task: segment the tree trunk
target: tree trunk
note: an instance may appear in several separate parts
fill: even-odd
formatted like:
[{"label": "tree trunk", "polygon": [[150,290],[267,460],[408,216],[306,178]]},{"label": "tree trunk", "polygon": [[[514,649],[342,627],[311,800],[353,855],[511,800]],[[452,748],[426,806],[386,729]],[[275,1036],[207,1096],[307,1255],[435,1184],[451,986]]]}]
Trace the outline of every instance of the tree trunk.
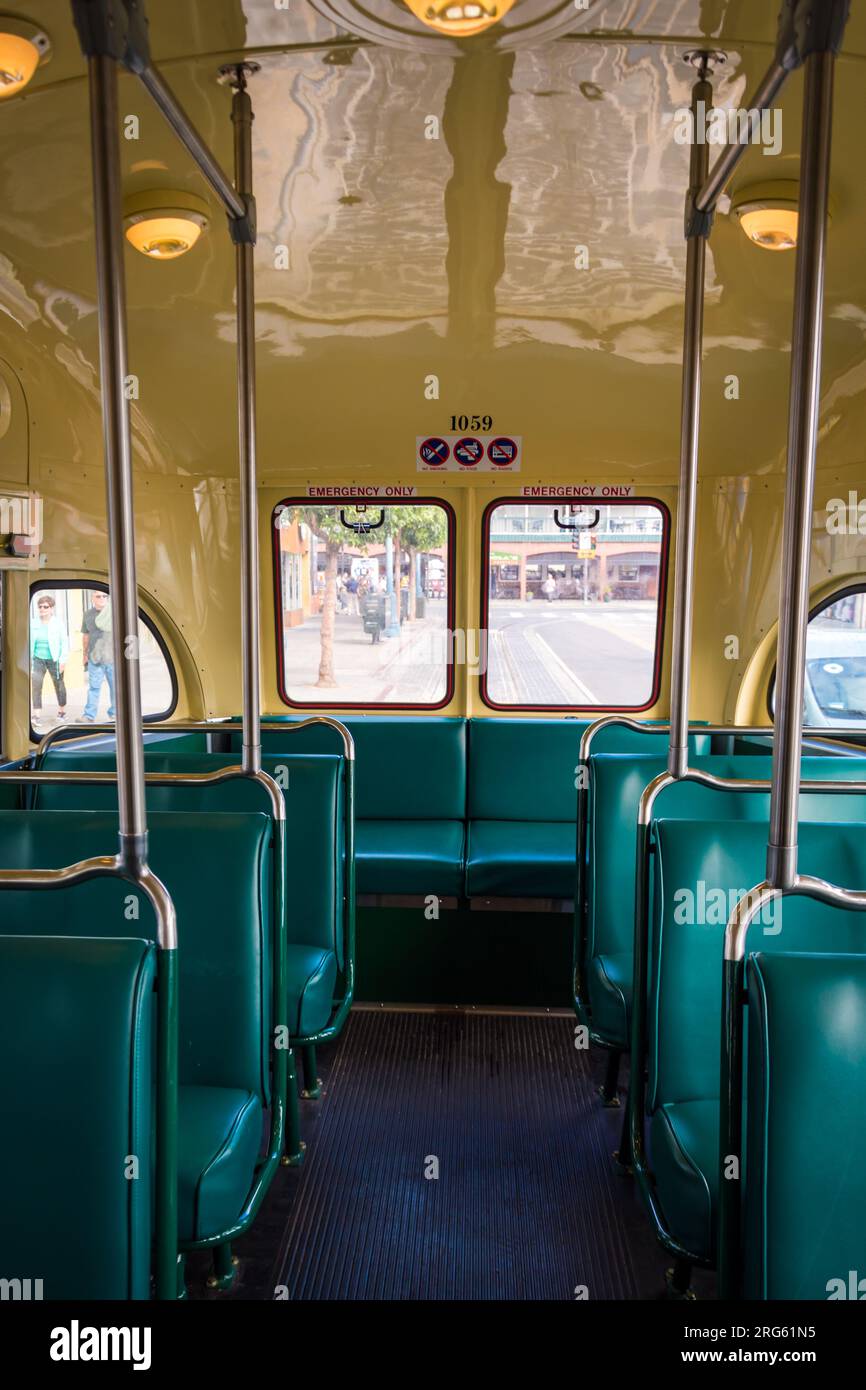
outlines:
[{"label": "tree trunk", "polygon": [[416,600],[417,592],[417,575],[418,553],[416,547],[410,546],[409,551],[410,562],[408,608],[408,618],[410,622],[415,622],[417,614]]},{"label": "tree trunk", "polygon": [[402,625],[402,600],[401,595],[402,561],[401,531],[397,530],[394,536],[392,561],[393,569],[393,582],[395,610],[395,621],[398,628]]},{"label": "tree trunk", "polygon": [[327,555],[326,578],[321,617],[320,642],[320,660],[317,687],[333,687],[337,684],[334,673],[334,640],[335,626],[337,569],[339,548],[328,544]]}]

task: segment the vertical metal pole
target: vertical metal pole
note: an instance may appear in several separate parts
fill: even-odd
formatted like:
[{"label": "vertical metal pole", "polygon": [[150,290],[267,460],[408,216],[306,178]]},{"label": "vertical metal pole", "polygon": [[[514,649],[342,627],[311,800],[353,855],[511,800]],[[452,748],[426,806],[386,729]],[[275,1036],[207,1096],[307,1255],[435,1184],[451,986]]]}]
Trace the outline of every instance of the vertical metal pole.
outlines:
[{"label": "vertical metal pole", "polygon": [[99,54],[88,58],[97,276],[100,370],[107,499],[107,520],[115,693],[120,855],[126,865],[145,865],[147,849],[138,636],[138,609],[134,535],[130,427],[126,394],[127,362],[126,310],[120,168],[118,138],[117,74],[115,59]]},{"label": "vertical metal pole", "polygon": [[[246,239],[236,245],[236,290],[238,413],[240,473],[242,648],[243,686],[243,740],[242,765],[245,772],[257,772],[261,769],[259,615],[259,558],[256,455],[256,422],[254,245]],[[235,77],[232,110],[234,137],[235,184],[238,194],[252,196],[252,107],[242,66],[238,66]]]},{"label": "vertical metal pole", "polygon": [[[680,459],[675,557],[670,729],[668,771],[675,777],[681,777],[688,767],[688,731],[692,630],[693,626],[697,478],[700,416],[706,233],[693,230],[687,240],[681,414]],[[692,140],[689,178],[691,195],[696,195],[706,181],[710,150],[705,140],[704,114],[712,105],[712,87],[706,76],[708,55],[700,55],[705,60],[692,92]]]},{"label": "vertical metal pole", "polygon": [[799,225],[797,251],[788,428],[787,470],[782,543],[778,663],[767,876],[773,887],[791,887],[796,877],[806,638],[808,621],[811,532],[819,408],[823,298],[835,56],[830,50],[811,54],[806,61],[802,135]]}]

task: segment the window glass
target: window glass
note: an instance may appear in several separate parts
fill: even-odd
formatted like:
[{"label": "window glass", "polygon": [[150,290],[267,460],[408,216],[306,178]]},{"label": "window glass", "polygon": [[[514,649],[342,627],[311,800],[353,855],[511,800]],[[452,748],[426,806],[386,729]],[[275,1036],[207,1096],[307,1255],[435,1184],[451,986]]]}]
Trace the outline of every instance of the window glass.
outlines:
[{"label": "window glass", "polygon": [[449,587],[450,511],[437,503],[325,505],[285,502],[275,510],[274,528],[279,620],[280,695],[286,703],[297,705],[348,706],[438,706],[450,699],[452,660]]},{"label": "window glass", "polygon": [[853,590],[831,601],[811,617],[807,632],[804,713],[804,721],[809,727],[866,725],[866,590]]},{"label": "window glass", "polygon": [[[106,588],[67,585],[38,587],[31,591],[30,624],[31,726],[36,735],[44,734],[60,724],[111,722],[114,716],[114,681],[110,596]],[[165,649],[146,620],[140,617],[138,626],[143,717],[167,718],[175,704],[176,687]]]},{"label": "window glass", "polygon": [[487,511],[485,526],[488,583],[486,618],[488,637],[486,676],[481,677],[484,699],[493,706],[508,708],[647,708],[657,697],[661,612],[667,541],[667,513],[657,503],[554,505],[548,502],[512,501],[496,504]]}]

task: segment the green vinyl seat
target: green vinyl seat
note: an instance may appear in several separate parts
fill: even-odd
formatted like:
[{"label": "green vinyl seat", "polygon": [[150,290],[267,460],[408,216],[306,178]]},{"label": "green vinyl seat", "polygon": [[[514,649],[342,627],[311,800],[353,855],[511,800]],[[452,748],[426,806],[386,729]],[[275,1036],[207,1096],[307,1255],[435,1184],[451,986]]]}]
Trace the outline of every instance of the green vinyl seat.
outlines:
[{"label": "green vinyl seat", "polygon": [[[343,760],[338,754],[295,754],[264,754],[261,765],[283,788],[286,813],[285,852],[288,1018],[312,1019],[311,1033],[328,1025],[337,975],[344,964],[343,913],[345,886],[345,845],[343,799]],[[218,783],[177,787],[149,785],[146,790],[148,810],[262,811],[268,804],[261,788],[245,778]],[[145,752],[145,771],[157,774],[198,774],[238,765],[234,754]],[[115,787],[50,783],[38,789],[37,808],[58,806],[88,808],[111,805],[116,796]],[[43,765],[46,771],[75,768],[97,771],[115,771],[114,751],[49,752]]]},{"label": "green vinyl seat", "polygon": [[[635,897],[635,869],[638,806],[645,787],[667,766],[663,750],[653,754],[644,751],[593,753],[590,757],[587,845],[587,928],[585,970],[586,992],[595,1036],[617,1050],[628,1050],[632,992]],[[663,793],[671,815],[689,814],[692,802],[700,803],[701,788],[682,782]],[[630,730],[612,728],[609,734],[632,734],[639,749],[646,749],[649,739]],[[706,765],[708,755],[691,756],[692,765]]]},{"label": "green vinyl seat", "polygon": [[467,896],[478,897],[573,899],[575,890],[576,831],[573,818],[571,822],[519,822],[474,820],[469,823],[466,874]]},{"label": "green vinyl seat", "polygon": [[630,1017],[633,985],[633,952],[628,950],[593,956],[590,960],[586,972],[587,997],[591,1000],[593,1033],[609,1046],[626,1051],[629,1045],[628,1030]]},{"label": "green vinyl seat", "polygon": [[[259,813],[188,812],[149,812],[149,863],[173,897],[178,923],[179,1050],[178,1057],[179,1240],[184,1244],[215,1237],[238,1220],[253,1183],[262,1137],[264,1111],[270,1100],[272,882],[272,829],[269,817]],[[0,860],[6,868],[56,867],[102,853],[117,844],[117,816],[107,811],[32,810],[21,812],[0,811]],[[70,937],[104,937],[124,931],[153,932],[153,913],[145,896],[130,883],[99,878],[63,895],[62,931]],[[4,895],[4,933],[52,936],[59,926],[57,893],[21,890]]]},{"label": "green vinyl seat", "polygon": [[[573,900],[576,886],[576,855],[577,775],[581,740],[589,721],[574,719],[483,718],[469,720],[469,779],[467,805],[466,895],[477,896]],[[663,735],[613,725],[598,732],[592,747],[623,752],[663,749]],[[696,735],[691,741],[693,747],[702,751],[709,745],[705,736]]]},{"label": "green vinyl seat", "polygon": [[[866,1240],[866,1107],[863,1100],[866,1064],[866,917],[860,912],[860,948],[856,954],[756,952],[747,959],[748,1035],[746,1199],[744,1205],[744,1293],[750,1299],[792,1300],[863,1299],[866,1294],[864,1247]],[[864,884],[864,860],[860,858],[860,877],[852,886]]]},{"label": "green vinyl seat", "polygon": [[[587,932],[584,974],[594,1033],[610,1046],[625,1050],[629,1047],[635,902],[635,871],[638,807],[643,790],[667,767],[664,755],[610,752],[590,755],[587,851]],[[666,786],[655,799],[655,817],[764,821],[768,813],[769,795],[760,793],[740,794],[685,781]],[[771,759],[763,754],[714,755],[697,753],[690,756],[690,767],[727,779],[770,779]],[[827,756],[803,758],[803,778],[811,780],[866,780],[866,759]],[[840,816],[838,799],[807,792],[802,799],[803,818],[834,820]],[[855,818],[857,798],[845,798],[844,818]]]},{"label": "green vinyl seat", "polygon": [[718,1206],[719,1178],[719,1100],[717,1096],[710,1099],[695,1099],[660,1105],[650,1118],[649,1145],[659,1191],[668,1204],[664,1209],[674,1211],[676,1239],[687,1249],[708,1257],[715,1249],[715,1223]]},{"label": "green vinyl seat", "polygon": [[585,721],[495,718],[469,720],[469,762],[466,894],[470,897],[492,896],[516,898],[573,899],[575,890],[576,856],[576,802],[575,773]]},{"label": "green vinyl seat", "polygon": [[462,820],[389,820],[367,819],[356,823],[356,880],[358,892],[363,894],[416,895],[462,896],[463,891],[464,857],[464,826]]},{"label": "green vinyl seat", "polygon": [[181,1238],[188,1241],[201,1240],[232,1227],[238,1218],[240,1206],[250,1187],[250,1176],[255,1167],[262,1140],[262,1107],[259,1095],[243,1089],[209,1085],[182,1085],[179,1090],[178,1123],[178,1219]]},{"label": "green vinyl seat", "polygon": [[[768,828],[766,822],[739,820],[692,821],[660,818],[653,826],[654,841],[648,1013],[648,1071],[646,1109],[649,1122],[649,1150],[656,1194],[669,1235],[702,1262],[714,1262],[718,1193],[718,1122],[720,1061],[722,952],[726,924],[732,903],[764,879]],[[772,908],[750,928],[749,943],[767,953],[808,950],[817,943],[834,954],[854,952],[863,939],[864,923],[860,914],[836,910],[803,898],[785,898],[780,916]],[[866,863],[866,824],[801,823],[800,830],[800,870],[841,883],[858,883]],[[866,818],[866,796],[831,797],[838,813],[856,810]],[[737,794],[744,800],[767,803],[763,794]],[[721,801],[736,794],[717,792]]]},{"label": "green vinyl seat", "polygon": [[290,944],[286,949],[287,1004],[285,1021],[293,1038],[313,1035],[326,1027],[331,1017],[338,972],[336,951],[318,946]]},{"label": "green vinyl seat", "polygon": [[[152,1228],[153,1053],[155,1045],[155,948],[146,940],[72,935],[72,928],[89,926],[79,895],[86,895],[87,885],[41,893],[53,933],[62,930],[69,935],[29,935],[25,912],[21,934],[0,936],[0,1191],[4,1196],[0,1227],[0,1277],[42,1280],[42,1292],[30,1295],[52,1301],[149,1299]],[[34,900],[36,894],[3,891],[4,932],[10,928],[8,909],[19,896]],[[129,1154],[139,1158],[138,1181],[127,1179]],[[9,867],[6,840],[0,832],[0,862]],[[122,922],[122,896],[113,900]]]},{"label": "green vinyl seat", "polygon": [[[466,798],[466,721],[458,718],[401,716],[357,716],[341,719],[355,742],[356,888],[361,895],[458,896],[463,893],[464,829]],[[263,729],[262,747],[268,755],[332,752],[342,747],[334,730],[325,725],[311,725],[292,733],[293,719],[285,719],[286,730]],[[240,750],[240,733],[234,732],[235,752]]]}]

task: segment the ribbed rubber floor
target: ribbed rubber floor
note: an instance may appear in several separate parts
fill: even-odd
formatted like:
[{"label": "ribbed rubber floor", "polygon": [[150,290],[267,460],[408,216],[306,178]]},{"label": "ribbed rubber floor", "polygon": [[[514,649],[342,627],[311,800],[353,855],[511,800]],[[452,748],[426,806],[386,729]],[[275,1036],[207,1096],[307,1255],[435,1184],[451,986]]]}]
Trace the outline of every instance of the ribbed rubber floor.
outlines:
[{"label": "ribbed rubber floor", "polygon": [[316,1131],[302,1173],[285,1236],[282,1282],[292,1299],[575,1299],[577,1286],[585,1286],[591,1300],[638,1298],[637,1277],[626,1243],[609,1138],[584,1052],[574,1049],[574,1020],[565,1017],[365,1011],[353,1013],[334,1057]]}]

